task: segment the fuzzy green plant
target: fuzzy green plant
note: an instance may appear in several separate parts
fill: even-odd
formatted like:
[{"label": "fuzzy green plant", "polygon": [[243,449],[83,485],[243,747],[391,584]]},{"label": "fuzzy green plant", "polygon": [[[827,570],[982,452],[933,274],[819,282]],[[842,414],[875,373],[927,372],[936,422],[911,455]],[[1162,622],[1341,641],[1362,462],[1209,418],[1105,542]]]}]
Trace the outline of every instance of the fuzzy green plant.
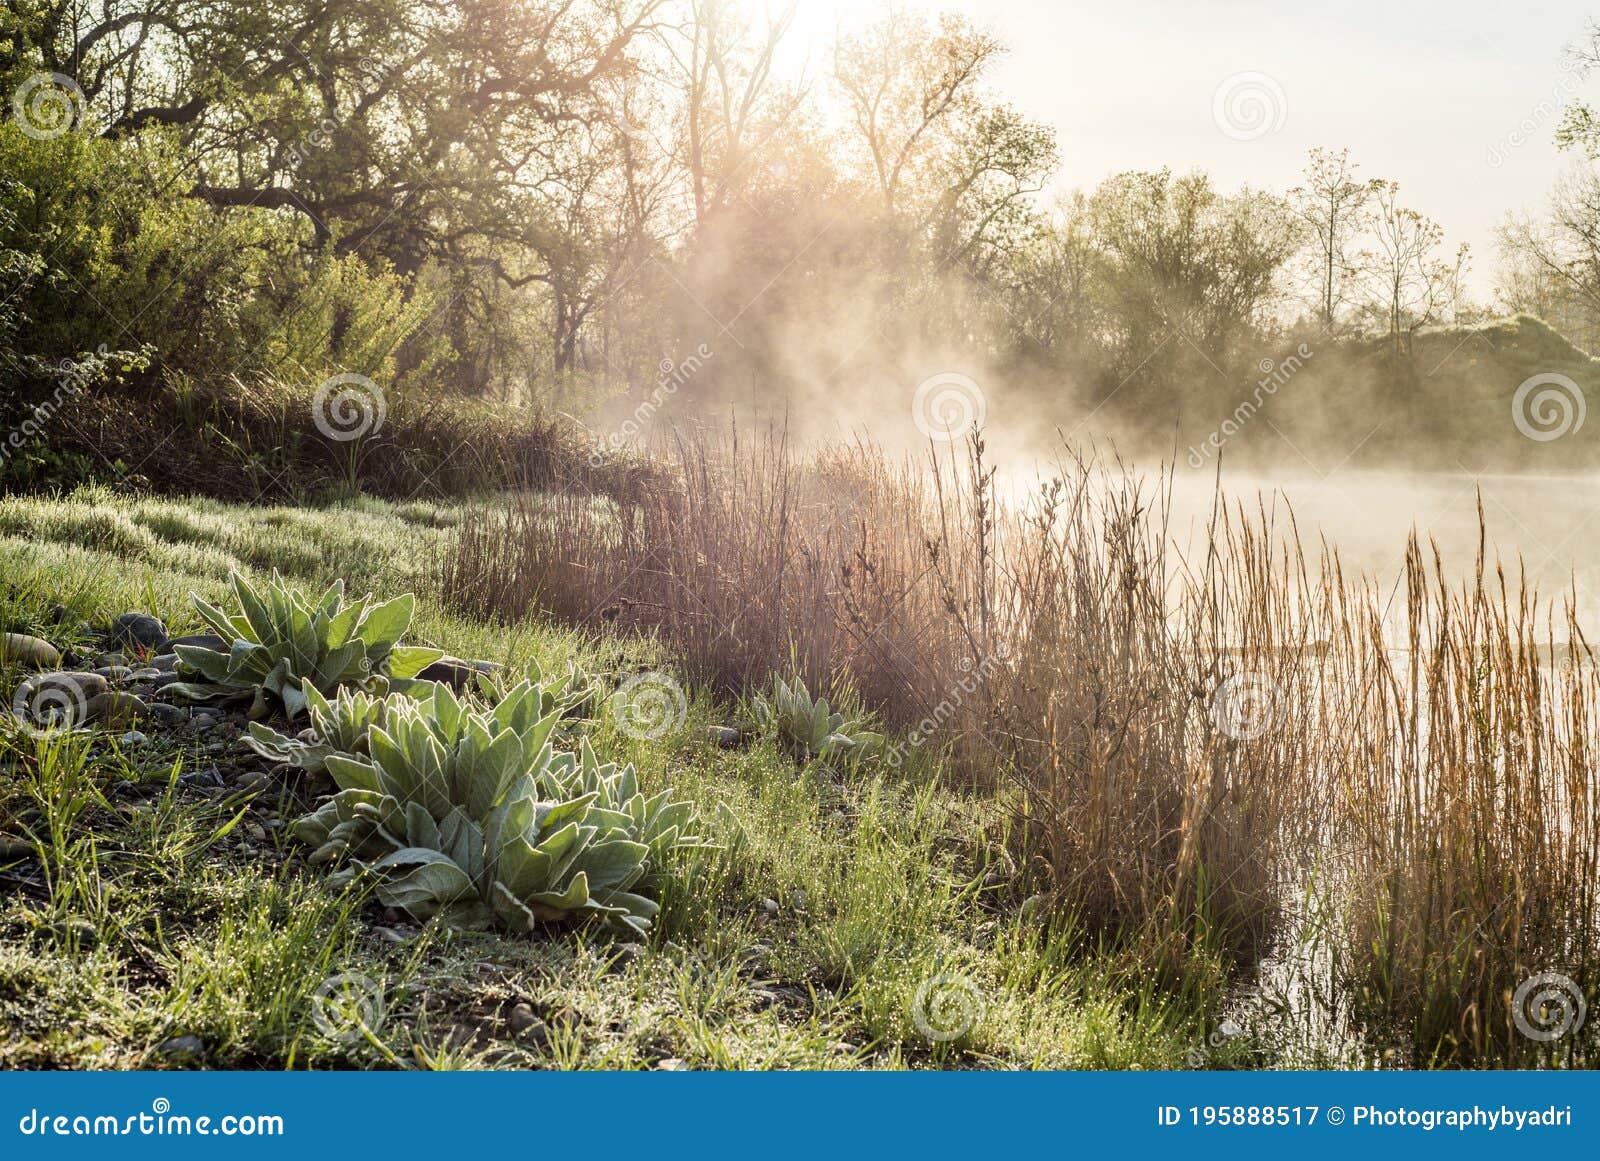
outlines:
[{"label": "fuzzy green plant", "polygon": [[[523,672],[523,678],[534,686],[540,699],[541,713],[555,713],[564,718],[581,719],[592,717],[609,692],[607,683],[578,662],[568,661],[564,669],[558,671],[547,668],[535,657],[529,661]],[[512,685],[504,670],[477,673],[476,680],[479,694],[488,701],[498,701]]]},{"label": "fuzzy green plant", "polygon": [[179,661],[205,679],[167,686],[169,696],[205,701],[255,692],[257,717],[266,712],[265,695],[275,697],[292,720],[307,708],[306,686],[328,695],[345,686],[370,689],[411,678],[442,654],[438,650],[398,644],[413,619],[414,597],[409,593],[381,603],[369,596],[347,601],[341,580],[313,600],[285,582],[275,571],[269,583],[259,590],[237,571],[230,578],[240,611],[228,613],[191,593],[191,599],[202,620],[231,647],[225,652],[194,645],[176,646]]},{"label": "fuzzy green plant", "polygon": [[323,696],[311,682],[302,682],[301,691],[307,702],[309,727],[293,738],[259,722],[250,722],[250,735],[245,741],[255,752],[275,762],[284,763],[312,772],[325,772],[327,759],[336,754],[357,757],[367,756],[370,732],[374,727],[381,728],[388,722],[390,711],[402,701],[422,703],[433,696],[433,683],[420,683],[409,693],[389,693],[374,695],[358,688],[341,687],[331,699]]},{"label": "fuzzy green plant", "polygon": [[525,932],[537,924],[597,916],[637,932],[646,931],[658,907],[646,894],[672,851],[704,844],[691,831],[697,818],[692,804],[674,800],[670,791],[643,796],[634,769],[600,763],[585,740],[579,754],[557,753],[549,740],[560,714],[543,712],[538,688],[524,679],[491,710],[475,710],[441,685],[426,703],[395,703],[383,725],[368,726],[366,758],[330,753],[323,761],[339,791],[296,825],[296,835],[314,847],[313,864],[349,857],[377,874],[379,901],[424,919],[440,914],[459,927],[499,926]]},{"label": "fuzzy green plant", "polygon": [[797,676],[792,684],[775,675],[771,697],[757,693],[750,707],[761,735],[771,739],[798,761],[856,755],[882,740],[881,735],[863,729],[859,720],[830,709],[826,698],[812,699],[803,680]]}]

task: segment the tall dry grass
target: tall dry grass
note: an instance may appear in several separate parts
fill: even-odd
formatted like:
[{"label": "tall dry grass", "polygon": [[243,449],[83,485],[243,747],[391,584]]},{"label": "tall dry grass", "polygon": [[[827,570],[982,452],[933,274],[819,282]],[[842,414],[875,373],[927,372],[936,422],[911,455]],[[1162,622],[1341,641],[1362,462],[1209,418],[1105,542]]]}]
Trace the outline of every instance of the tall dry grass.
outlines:
[{"label": "tall dry grass", "polygon": [[1402,1029],[1407,1054],[1423,1063],[1512,1058],[1542,1048],[1517,1032],[1508,1001],[1524,978],[1557,970],[1592,990],[1597,947],[1595,717],[1595,668],[1546,666],[1553,644],[1583,641],[1575,623],[1546,612],[1541,643],[1536,595],[1499,585],[1486,564],[1463,587],[1412,545],[1397,594],[1347,576],[1330,548],[1308,561],[1295,526],[1270,507],[1217,504],[1195,550],[1183,552],[1168,524],[1171,478],[1073,454],[1027,495],[1002,495],[980,438],[927,464],[894,464],[861,443],[801,457],[779,437],[676,442],[652,485],[623,500],[529,492],[468,518],[443,574],[447,594],[476,613],[516,618],[535,608],[569,623],[659,635],[682,659],[686,676],[737,693],[797,667],[812,688],[853,691],[904,738],[883,760],[900,762],[910,746],[936,747],[947,771],[1016,804],[1018,892],[1044,892],[1084,927],[1135,949],[1153,968],[1184,974],[1201,962],[1254,962],[1273,950],[1287,906],[1314,885],[1336,905],[1335,962],[1358,1014],[1373,1028]]}]

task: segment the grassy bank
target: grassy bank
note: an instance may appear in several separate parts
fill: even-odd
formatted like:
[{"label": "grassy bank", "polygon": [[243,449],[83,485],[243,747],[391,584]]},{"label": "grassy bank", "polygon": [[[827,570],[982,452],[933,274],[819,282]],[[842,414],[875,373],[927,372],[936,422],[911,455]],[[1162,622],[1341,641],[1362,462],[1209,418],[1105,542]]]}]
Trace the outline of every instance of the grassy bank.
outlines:
[{"label": "grassy bank", "polygon": [[[626,737],[601,717],[595,742],[603,758],[634,761],[647,785],[671,784],[700,802],[728,804],[716,836],[724,851],[691,881],[672,882],[649,940],[622,941],[593,928],[528,937],[463,934],[410,922],[367,897],[330,887],[285,828],[304,808],[304,786],[240,758],[236,742],[159,736],[46,744],[9,730],[3,742],[0,974],[3,1067],[921,1067],[1182,1067],[1199,1048],[1207,1064],[1254,1059],[1252,1044],[1206,1045],[1226,1005],[1220,982],[1181,993],[1157,989],[1135,959],[1088,949],[1066,922],[1043,930],[1007,892],[1004,801],[942,787],[926,767],[850,772],[796,764],[769,744],[724,751],[708,742],[707,725],[729,721],[731,709],[697,693],[680,728],[652,742]],[[463,656],[556,664],[573,657],[609,673],[671,663],[652,649],[523,622],[494,627],[448,614],[426,588],[441,542],[462,515],[450,507],[369,502],[324,509],[245,509],[208,501],[132,500],[89,490],[58,500],[0,500],[0,610],[8,629],[66,635],[57,619],[103,621],[129,608],[154,611],[176,632],[196,627],[186,593],[219,598],[229,568],[278,569],[311,583],[345,575],[359,588],[422,588],[416,636]],[[351,974],[379,983],[384,1001],[372,1037],[330,1039],[315,1022],[317,988]],[[954,1039],[929,1038],[915,1019],[934,1010],[940,992],[975,1019]]]}]

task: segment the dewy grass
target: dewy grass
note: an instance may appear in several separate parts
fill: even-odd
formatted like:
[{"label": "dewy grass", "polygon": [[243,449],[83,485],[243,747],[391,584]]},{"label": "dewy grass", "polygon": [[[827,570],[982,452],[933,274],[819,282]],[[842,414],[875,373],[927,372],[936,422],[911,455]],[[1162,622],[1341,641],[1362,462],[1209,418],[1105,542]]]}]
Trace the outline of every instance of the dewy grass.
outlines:
[{"label": "dewy grass", "polygon": [[[0,760],[0,1020],[12,1033],[0,1047],[0,1067],[654,1067],[678,1061],[694,1067],[1181,1066],[1221,995],[1149,1002],[1128,960],[1074,949],[1079,941],[1019,922],[1003,888],[982,881],[1004,862],[1005,814],[990,797],[937,784],[934,752],[912,750],[901,767],[844,772],[813,762],[797,775],[795,759],[770,743],[723,751],[705,733],[735,709],[693,689],[682,728],[656,739],[633,738],[603,714],[594,739],[603,760],[636,763],[646,790],[672,784],[701,802],[728,804],[705,819],[714,848],[682,852],[664,887],[656,928],[634,946],[594,928],[553,936],[464,935],[387,916],[368,899],[333,889],[280,828],[251,848],[244,832],[294,817],[312,801],[298,776],[214,798],[188,787],[183,778],[224,758],[200,745],[121,745],[111,736],[63,743],[59,756],[41,762],[34,739],[4,734]],[[51,602],[98,623],[131,607],[156,611],[175,632],[195,628],[186,592],[221,598],[227,572],[187,573],[40,535],[0,539],[7,627],[53,633]],[[449,614],[424,597],[416,621],[421,639],[457,654],[561,669],[569,659],[608,673],[674,664],[662,646],[572,633],[531,620],[500,626]],[[385,575],[354,580],[384,592],[409,584],[429,565],[430,540],[396,533],[396,523],[449,530],[451,514],[366,503],[301,513],[290,522],[328,528],[327,553],[307,584],[366,574],[382,545]],[[277,565],[277,534],[266,512],[207,502],[160,501],[171,520],[149,520],[158,557],[213,521],[226,529],[231,556]],[[341,976],[372,980],[384,1002],[371,1036],[330,1037],[314,1021],[316,989]],[[955,1040],[932,1040],[917,1027],[912,1010],[923,985],[943,974],[981,990],[975,1027]],[[70,526],[73,509],[127,501],[86,493],[35,513],[41,531]],[[1017,971],[1016,944],[1073,968],[1070,987],[1057,974]],[[189,1037],[204,1046],[201,1057],[181,1053]]]},{"label": "dewy grass", "polygon": [[[1512,1003],[1523,980],[1551,971],[1592,994],[1599,937],[1595,666],[1570,609],[1557,613],[1483,564],[1460,591],[1412,545],[1398,642],[1384,633],[1383,602],[1329,550],[1308,561],[1291,519],[1218,502],[1197,552],[1179,553],[1165,524],[1169,482],[1067,454],[1059,473],[1022,501],[1001,502],[981,439],[922,473],[892,467],[863,446],[802,457],[783,441],[679,442],[656,487],[628,506],[598,506],[588,497],[536,496],[468,514],[443,575],[445,592],[460,608],[511,618],[534,606],[569,623],[635,632],[662,641],[692,675],[723,691],[762,689],[776,672],[798,672],[817,690],[858,690],[867,707],[903,733],[894,759],[932,752],[942,773],[1016,811],[1007,851],[1014,889],[1036,892],[1035,911],[1071,913],[1089,939],[1105,940],[1180,989],[1265,959],[1289,936],[1291,912],[1315,879],[1342,987],[1362,1024],[1418,1064],[1589,1058],[1581,1036],[1550,1052],[1520,1032]],[[846,915],[806,933],[813,957],[844,983],[889,936]]]}]

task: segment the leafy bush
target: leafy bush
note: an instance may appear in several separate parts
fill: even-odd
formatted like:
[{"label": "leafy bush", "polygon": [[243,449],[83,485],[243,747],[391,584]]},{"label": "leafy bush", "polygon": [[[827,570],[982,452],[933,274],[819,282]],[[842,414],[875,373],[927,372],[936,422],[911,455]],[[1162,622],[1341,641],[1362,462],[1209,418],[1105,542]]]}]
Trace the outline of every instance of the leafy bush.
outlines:
[{"label": "leafy bush", "polygon": [[560,715],[541,712],[539,689],[524,679],[491,711],[472,710],[443,685],[425,702],[400,701],[390,709],[387,724],[368,727],[368,758],[329,753],[323,761],[340,790],[295,826],[298,837],[315,847],[313,864],[348,856],[367,861],[380,876],[379,900],[424,919],[441,913],[460,926],[482,926],[494,922],[520,932],[538,924],[595,914],[638,932],[646,931],[658,905],[634,888],[648,889],[670,851],[703,844],[690,831],[697,819],[692,803],[673,800],[670,789],[645,798],[633,768],[600,763],[585,740],[579,754],[556,753],[548,740]]},{"label": "leafy bush", "polygon": [[241,612],[229,615],[192,593],[190,598],[203,620],[224,640],[234,642],[227,653],[192,645],[176,646],[180,661],[206,678],[206,683],[177,684],[167,688],[178,695],[199,701],[241,690],[257,690],[258,707],[264,693],[276,695],[292,719],[307,707],[304,683],[326,693],[346,685],[365,687],[376,678],[408,679],[442,655],[438,650],[397,644],[411,622],[415,598],[410,593],[376,605],[370,595],[357,601],[345,601],[343,582],[338,581],[313,602],[285,583],[275,571],[263,594],[238,572],[230,577]]},{"label": "leafy bush", "polygon": [[310,731],[316,739],[309,741],[284,735],[259,722],[251,722],[251,735],[246,741],[256,752],[271,760],[292,765],[311,772],[324,772],[330,755],[367,756],[370,730],[386,725],[391,710],[409,695],[396,693],[375,696],[363,690],[341,687],[331,701],[323,696],[313,683],[302,681],[301,692],[307,703]]},{"label": "leafy bush", "polygon": [[762,734],[773,738],[798,761],[847,754],[882,740],[880,735],[860,729],[860,723],[830,709],[827,699],[812,700],[803,679],[796,677],[792,685],[775,676],[771,699],[757,693],[751,705]]}]

